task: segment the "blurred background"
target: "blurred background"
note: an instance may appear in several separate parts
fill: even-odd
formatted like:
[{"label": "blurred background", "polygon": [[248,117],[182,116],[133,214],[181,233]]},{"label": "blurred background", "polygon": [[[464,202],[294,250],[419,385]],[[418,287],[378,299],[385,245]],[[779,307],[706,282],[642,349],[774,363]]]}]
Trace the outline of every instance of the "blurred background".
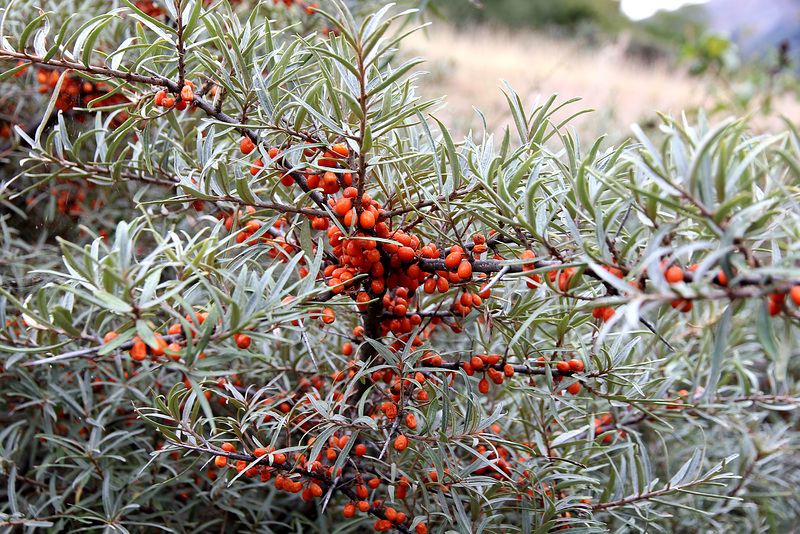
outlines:
[{"label": "blurred background", "polygon": [[577,96],[583,99],[562,111],[563,118],[583,108],[596,110],[573,121],[585,140],[607,133],[615,143],[630,135],[630,124],[635,122],[647,130],[659,124],[657,112],[678,115],[685,112],[692,118],[701,109],[714,120],[753,112],[756,129],[780,128],[780,114],[800,121],[798,74],[800,70],[800,0],[711,0],[690,2],[670,0],[426,0],[434,24],[406,40],[403,56],[426,56],[425,70],[430,73],[419,82],[423,98],[445,96],[446,105],[437,115],[460,134],[482,130],[483,123],[473,106],[483,113],[489,131],[498,132],[511,119],[501,87],[503,78],[522,97],[527,109],[556,92],[560,102]]}]

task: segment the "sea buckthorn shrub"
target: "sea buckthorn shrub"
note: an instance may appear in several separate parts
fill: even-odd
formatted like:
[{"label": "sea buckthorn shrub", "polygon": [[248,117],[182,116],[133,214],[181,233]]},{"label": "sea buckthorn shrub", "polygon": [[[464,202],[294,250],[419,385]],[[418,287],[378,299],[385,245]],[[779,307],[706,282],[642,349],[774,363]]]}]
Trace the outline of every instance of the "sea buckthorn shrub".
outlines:
[{"label": "sea buckthorn shrub", "polygon": [[660,132],[649,137],[637,127],[623,146],[582,139],[571,125],[573,101],[549,97],[528,105],[505,85],[512,123],[500,137],[484,131],[456,139],[414,90],[421,59],[404,59],[399,45],[417,20],[397,6],[339,2],[89,3],[71,10],[21,1],[3,9],[0,27],[4,120],[0,280],[1,525],[30,532],[465,532],[788,532],[798,524],[797,343],[800,296],[798,189],[800,148],[794,123],[771,136],[753,136],[742,119],[712,124],[664,116]]}]

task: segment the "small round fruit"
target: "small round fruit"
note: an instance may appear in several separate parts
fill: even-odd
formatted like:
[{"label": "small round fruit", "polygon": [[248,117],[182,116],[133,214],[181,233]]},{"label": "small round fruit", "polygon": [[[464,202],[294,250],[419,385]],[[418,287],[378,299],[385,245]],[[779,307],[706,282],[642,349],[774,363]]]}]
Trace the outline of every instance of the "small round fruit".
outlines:
[{"label": "small round fruit", "polygon": [[248,154],[255,149],[255,145],[251,139],[247,136],[242,138],[240,145],[240,149],[243,154]]},{"label": "small round fruit", "polygon": [[354,504],[351,502],[344,507],[343,514],[346,518],[351,518],[355,513],[356,508]]},{"label": "small round fruit", "polygon": [[239,333],[234,335],[235,342],[236,340],[237,346],[241,349],[246,349],[250,346],[251,342],[251,338],[249,336]]},{"label": "small round fruit", "polygon": [[375,216],[372,212],[368,211],[363,211],[359,218],[359,222],[362,228],[367,229],[371,229],[375,227],[376,221]]},{"label": "small round fruit", "polygon": [[484,394],[488,393],[489,389],[489,384],[486,378],[484,378],[480,380],[479,385],[479,391]]},{"label": "small round fruit", "polygon": [[577,372],[581,372],[585,369],[584,363],[580,360],[576,359],[572,359],[568,361],[568,363],[570,370]]},{"label": "small round fruit", "polygon": [[147,353],[147,346],[143,341],[139,340],[134,343],[130,350],[130,355],[133,360],[138,361],[142,361],[146,359]]},{"label": "small round fruit", "polygon": [[408,414],[405,419],[405,423],[408,428],[413,430],[417,428],[417,421],[414,415],[415,414]]},{"label": "small round fruit", "polygon": [[468,260],[462,260],[458,265],[457,273],[462,280],[468,280],[472,275],[473,270],[472,265]]},{"label": "small round fruit", "polygon": [[790,291],[789,293],[790,297],[794,304],[800,306],[800,286],[793,286]]},{"label": "small round fruit", "polygon": [[665,277],[668,283],[673,284],[685,281],[684,280],[684,275],[682,270],[678,267],[673,265],[665,271]]},{"label": "small round fruit", "polygon": [[335,320],[335,312],[330,308],[324,308],[322,312],[321,317],[322,322],[326,324],[332,324]]}]

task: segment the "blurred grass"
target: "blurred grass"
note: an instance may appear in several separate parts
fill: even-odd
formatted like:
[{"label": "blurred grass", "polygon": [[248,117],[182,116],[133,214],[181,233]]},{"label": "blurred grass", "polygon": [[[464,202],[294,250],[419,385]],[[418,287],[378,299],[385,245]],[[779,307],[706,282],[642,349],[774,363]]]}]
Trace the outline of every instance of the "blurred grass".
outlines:
[{"label": "blurred grass", "polygon": [[[445,107],[436,114],[460,136],[472,130],[479,133],[484,126],[473,105],[486,117],[488,131],[498,134],[512,120],[501,88],[501,79],[505,80],[519,93],[528,110],[538,97],[546,98],[553,93],[559,93],[558,103],[577,96],[583,99],[561,111],[555,117],[561,119],[581,109],[595,109],[592,113],[581,116],[571,123],[579,130],[581,140],[590,140],[607,133],[612,143],[617,144],[630,135],[630,125],[635,122],[647,129],[653,128],[658,122],[657,112],[679,116],[686,111],[692,117],[698,108],[713,109],[717,107],[718,91],[710,90],[710,79],[691,76],[665,58],[647,61],[626,54],[627,44],[624,36],[615,38],[599,37],[594,39],[559,37],[532,31],[513,31],[486,26],[460,27],[437,21],[431,26],[414,34],[404,42],[402,56],[424,56],[428,61],[421,67],[430,73],[418,82],[423,98],[435,98],[445,95]],[[774,108],[790,116],[800,116],[800,105],[788,97]],[[777,113],[769,117],[755,117],[753,123],[756,129],[770,129],[778,125]],[[717,119],[731,114],[723,111]]]}]

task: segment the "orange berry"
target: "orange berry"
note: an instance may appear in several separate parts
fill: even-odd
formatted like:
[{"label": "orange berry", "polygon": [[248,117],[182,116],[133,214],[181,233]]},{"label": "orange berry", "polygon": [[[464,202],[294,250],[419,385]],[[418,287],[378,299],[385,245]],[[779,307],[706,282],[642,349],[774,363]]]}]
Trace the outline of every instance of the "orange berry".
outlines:
[{"label": "orange berry", "polygon": [[234,335],[235,342],[236,340],[237,346],[241,349],[246,349],[250,346],[251,342],[251,338],[250,337],[240,333]]},{"label": "orange berry", "polygon": [[768,311],[770,316],[774,316],[779,314],[781,312],[781,308],[780,303],[772,299],[771,298],[768,302]]},{"label": "orange berry", "polygon": [[320,317],[323,323],[328,324],[332,324],[335,320],[335,315],[334,311],[330,308],[324,308]]},{"label": "orange berry", "polygon": [[505,364],[503,370],[504,374],[506,377],[510,377],[514,376],[515,372],[514,367],[510,364]]},{"label": "orange berry", "polygon": [[684,281],[684,275],[682,270],[678,267],[673,265],[667,269],[665,273],[665,277],[668,283],[673,284],[678,283]]},{"label": "orange berry", "polygon": [[570,370],[578,372],[582,372],[585,368],[584,364],[581,360],[575,359],[571,359],[568,363]]},{"label": "orange berry", "polygon": [[678,312],[686,313],[692,310],[693,306],[692,302],[686,300],[680,299],[678,300],[671,301],[671,306],[674,308],[678,308]]},{"label": "orange berry", "polygon": [[425,523],[418,523],[415,528],[417,534],[427,534],[427,527]]},{"label": "orange berry", "polygon": [[347,518],[351,518],[355,513],[356,508],[354,504],[351,502],[344,506],[343,515]]},{"label": "orange berry", "polygon": [[118,337],[117,333],[113,331],[109,331],[111,332],[106,333],[103,339],[104,339],[104,343],[107,343],[114,339]]},{"label": "orange berry", "polygon": [[433,276],[429,276],[425,281],[423,287],[424,292],[428,294],[432,294],[437,288],[437,281]]},{"label": "orange berry", "polygon": [[362,444],[357,444],[355,448],[355,451],[356,455],[360,456],[360,457],[365,455],[367,451],[366,445]]},{"label": "orange berry", "polygon": [[134,343],[130,350],[130,355],[133,360],[138,361],[142,361],[146,359],[147,353],[147,346],[143,341],[139,340]]},{"label": "orange berry", "polygon": [[450,269],[455,269],[460,263],[462,259],[462,256],[460,252],[451,252],[445,259],[445,265]]},{"label": "orange berry", "polygon": [[413,248],[405,246],[399,248],[397,253],[399,258],[404,262],[408,262],[412,261],[415,257],[415,252]]},{"label": "orange berry", "polygon": [[484,378],[480,380],[479,385],[479,391],[484,394],[488,393],[489,389],[489,384],[486,378]]},{"label": "orange berry", "polygon": [[568,387],[568,392],[573,395],[577,394],[580,390],[580,383],[577,382],[572,384]]},{"label": "orange berry", "polygon": [[[376,278],[372,280],[370,287],[373,293],[379,294],[384,292],[385,286],[385,282],[383,278]],[[375,265],[380,265],[379,263]]]},{"label": "orange berry", "polygon": [[222,468],[226,466],[227,466],[228,461],[228,457],[224,456],[216,456],[215,460],[215,464],[218,468]]},{"label": "orange berry", "polygon": [[480,371],[483,367],[483,361],[479,356],[475,356],[471,358],[470,362],[474,370]]},{"label": "orange berry", "polygon": [[445,293],[449,290],[450,286],[450,283],[448,279],[444,277],[439,277],[437,283],[437,288],[440,293]]},{"label": "orange berry", "polygon": [[349,150],[346,144],[342,143],[338,143],[331,146],[330,150],[337,155],[343,158],[347,158],[349,154]]},{"label": "orange berry", "polygon": [[361,500],[363,501],[359,501],[357,505],[358,509],[362,512],[367,512],[370,508],[370,504],[366,501]]},{"label": "orange berry", "polygon": [[469,279],[472,275],[473,270],[472,265],[468,260],[462,260],[458,265],[457,273],[459,277],[463,280]]},{"label": "orange berry", "polygon": [[184,85],[184,86],[181,91],[181,97],[183,101],[188,102],[192,101],[194,97],[193,98],[193,94],[192,87],[188,85]]},{"label": "orange berry", "polygon": [[409,429],[413,429],[417,428],[417,421],[414,415],[415,414],[408,414],[405,419],[405,423],[406,425]]},{"label": "orange berry", "polygon": [[254,176],[258,174],[259,172],[263,167],[263,162],[261,158],[255,160],[250,169],[250,173]]},{"label": "orange berry", "polygon": [[379,519],[375,521],[374,525],[374,529],[379,532],[384,531],[391,529],[392,525],[392,523],[388,520],[383,519]]},{"label": "orange berry", "polygon": [[793,286],[790,290],[789,294],[794,304],[800,306],[800,286]]},{"label": "orange berry", "polygon": [[235,450],[235,446],[230,443],[226,442],[227,443],[223,443],[221,447],[223,451],[230,452],[234,452]]},{"label": "orange berry", "polygon": [[359,222],[362,228],[367,229],[371,229],[375,227],[376,221],[375,215],[369,211],[363,211],[359,218]]},{"label": "orange berry", "polygon": [[255,145],[251,139],[247,136],[242,138],[240,145],[240,149],[243,154],[248,154],[255,149]]}]

